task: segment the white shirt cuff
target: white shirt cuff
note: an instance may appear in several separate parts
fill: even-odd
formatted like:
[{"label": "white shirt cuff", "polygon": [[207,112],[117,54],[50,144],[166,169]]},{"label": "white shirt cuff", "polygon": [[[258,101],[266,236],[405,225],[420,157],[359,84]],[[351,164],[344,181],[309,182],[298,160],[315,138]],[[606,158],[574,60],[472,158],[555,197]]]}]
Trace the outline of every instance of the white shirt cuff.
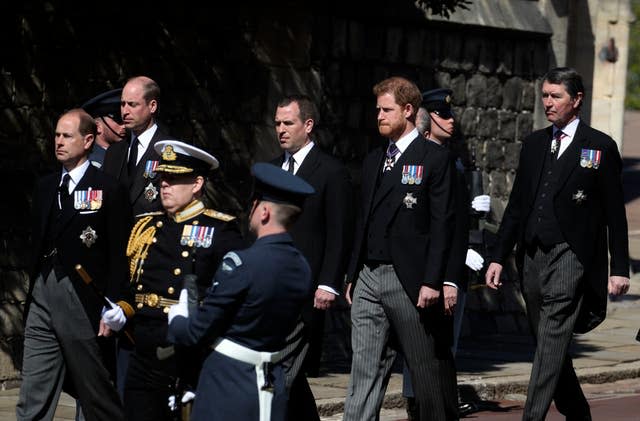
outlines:
[{"label": "white shirt cuff", "polygon": [[455,283],[446,281],[444,281],[443,284],[446,285],[456,287],[454,288],[458,289],[458,287]]},{"label": "white shirt cuff", "polygon": [[328,286],[324,285],[318,285],[318,289],[322,289],[323,290],[331,293],[338,296],[340,295],[336,290]]}]

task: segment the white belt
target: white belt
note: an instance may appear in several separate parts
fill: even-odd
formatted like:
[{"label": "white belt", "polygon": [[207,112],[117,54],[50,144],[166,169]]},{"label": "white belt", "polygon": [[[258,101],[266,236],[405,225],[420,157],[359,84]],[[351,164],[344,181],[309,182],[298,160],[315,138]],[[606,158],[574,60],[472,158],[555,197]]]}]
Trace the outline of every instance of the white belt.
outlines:
[{"label": "white belt", "polygon": [[273,395],[273,388],[266,380],[267,373],[264,366],[268,363],[274,364],[280,361],[284,355],[284,351],[274,352],[259,352],[233,342],[224,338],[220,338],[211,346],[215,351],[228,357],[255,366],[256,376],[256,385],[258,390],[259,402],[260,421],[270,421],[271,417],[271,410]]}]

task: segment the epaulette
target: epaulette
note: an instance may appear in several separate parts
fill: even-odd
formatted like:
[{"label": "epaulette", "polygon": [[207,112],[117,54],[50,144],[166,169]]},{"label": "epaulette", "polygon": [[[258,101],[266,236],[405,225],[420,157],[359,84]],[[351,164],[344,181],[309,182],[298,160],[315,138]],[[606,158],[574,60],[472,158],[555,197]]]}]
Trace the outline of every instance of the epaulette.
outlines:
[{"label": "epaulette", "polygon": [[164,212],[162,211],[151,211],[153,212],[148,212],[136,215],[135,216],[134,218],[140,218],[148,216],[155,216],[164,214]]},{"label": "epaulette", "polygon": [[213,218],[227,222],[234,220],[237,217],[211,209],[206,209],[204,212],[205,215]]}]

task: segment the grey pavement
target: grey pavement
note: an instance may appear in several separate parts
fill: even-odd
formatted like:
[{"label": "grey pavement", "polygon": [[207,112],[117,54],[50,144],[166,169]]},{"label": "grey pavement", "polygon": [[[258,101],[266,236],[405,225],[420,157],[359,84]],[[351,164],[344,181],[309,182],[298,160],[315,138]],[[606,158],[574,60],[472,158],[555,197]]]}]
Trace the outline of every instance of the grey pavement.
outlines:
[{"label": "grey pavement", "polygon": [[[640,323],[640,141],[634,135],[640,132],[640,112],[626,112],[625,117],[625,140],[623,151],[625,162],[624,182],[629,226],[630,253],[633,272],[629,294],[609,302],[607,319],[593,331],[584,335],[577,335],[571,349],[577,373],[587,392],[601,384],[619,384],[618,389],[632,388],[635,393],[640,392],[640,343],[635,340]],[[461,397],[466,400],[499,401],[507,400],[520,401],[524,399],[532,360],[533,346],[530,337],[494,334],[472,339],[462,339],[457,357],[458,380]],[[323,421],[340,420],[349,376],[347,373],[327,373],[320,377],[309,379]],[[404,401],[401,395],[401,374],[393,373],[389,383],[384,404],[386,415],[382,415],[381,420],[397,420],[403,412]],[[14,420],[18,389],[0,390],[0,421]],[[58,406],[55,420],[73,420],[75,412],[74,402],[68,395],[63,395]]]}]

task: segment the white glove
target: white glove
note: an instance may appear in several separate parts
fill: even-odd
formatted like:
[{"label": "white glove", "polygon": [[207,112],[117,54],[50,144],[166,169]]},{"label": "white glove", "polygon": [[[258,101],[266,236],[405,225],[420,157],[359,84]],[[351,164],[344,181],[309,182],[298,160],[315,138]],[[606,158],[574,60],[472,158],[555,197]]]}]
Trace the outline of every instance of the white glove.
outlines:
[{"label": "white glove", "polygon": [[484,261],[483,257],[473,249],[468,249],[466,257],[465,264],[474,271],[478,271],[482,269]]},{"label": "white glove", "polygon": [[177,316],[182,316],[188,319],[188,293],[186,289],[182,289],[180,294],[178,304],[173,305],[169,308],[168,319],[168,323],[170,324],[173,318]]},{"label": "white glove", "polygon": [[[185,404],[189,402],[194,400],[196,395],[193,391],[186,391],[183,395],[181,401],[182,404]],[[175,395],[171,395],[168,399],[168,406],[171,411],[175,411],[177,408],[176,401],[176,397]]]},{"label": "white glove", "polygon": [[185,404],[195,399],[196,395],[193,391],[186,391],[183,395],[182,399],[181,400],[182,404]]},{"label": "white glove", "polygon": [[122,309],[119,305],[115,304],[105,297],[111,307],[109,310],[107,307],[103,307],[102,312],[102,320],[104,324],[114,331],[120,331],[126,323],[127,319]]},{"label": "white glove", "polygon": [[480,212],[489,212],[490,208],[490,196],[488,195],[481,195],[474,197],[474,198],[471,203],[472,208],[477,211]]}]

